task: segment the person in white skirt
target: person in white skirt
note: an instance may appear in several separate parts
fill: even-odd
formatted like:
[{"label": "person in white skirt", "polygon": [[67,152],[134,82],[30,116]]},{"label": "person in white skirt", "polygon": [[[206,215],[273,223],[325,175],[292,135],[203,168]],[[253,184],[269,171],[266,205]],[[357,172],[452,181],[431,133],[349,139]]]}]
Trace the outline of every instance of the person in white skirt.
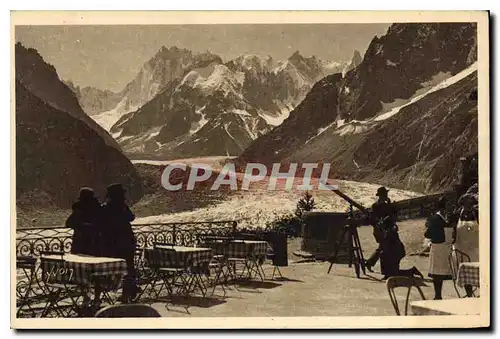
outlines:
[{"label": "person in white skirt", "polygon": [[433,299],[438,300],[442,299],[442,288],[444,280],[452,280],[451,270],[449,263],[449,256],[451,252],[454,241],[454,229],[452,224],[448,219],[446,211],[446,200],[443,196],[438,202],[438,211],[427,219],[425,237],[431,241],[431,244],[429,260],[429,268],[428,275],[432,278],[433,282],[435,295]]}]

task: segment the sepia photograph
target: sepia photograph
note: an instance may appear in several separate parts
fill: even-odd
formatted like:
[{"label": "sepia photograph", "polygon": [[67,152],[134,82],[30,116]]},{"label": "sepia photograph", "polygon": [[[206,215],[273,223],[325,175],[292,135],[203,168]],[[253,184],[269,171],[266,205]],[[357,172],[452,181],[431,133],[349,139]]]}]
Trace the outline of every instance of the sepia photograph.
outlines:
[{"label": "sepia photograph", "polygon": [[134,12],[12,12],[11,19],[11,119],[12,123],[11,326],[17,328],[427,328],[489,327],[490,323],[490,198],[489,13],[485,11],[439,12]]}]

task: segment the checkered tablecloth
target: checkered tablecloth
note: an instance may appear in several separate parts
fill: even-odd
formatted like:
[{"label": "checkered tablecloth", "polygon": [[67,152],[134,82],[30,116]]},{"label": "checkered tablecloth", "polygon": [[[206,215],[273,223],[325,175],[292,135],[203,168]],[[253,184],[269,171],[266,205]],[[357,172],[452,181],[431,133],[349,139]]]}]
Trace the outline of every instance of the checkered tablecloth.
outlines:
[{"label": "checkered tablecloth", "polygon": [[[43,279],[48,282],[59,282],[63,281],[67,283],[87,285],[91,283],[92,276],[123,276],[127,274],[127,266],[125,260],[117,258],[96,257],[72,254],[66,254],[62,257],[65,263],[63,264],[50,266],[49,262],[44,260],[40,261],[42,268],[46,275]],[[61,259],[61,256],[55,255],[47,255],[42,258],[56,260]]]},{"label": "checkered tablecloth", "polygon": [[480,283],[480,271],[478,262],[471,262],[469,263],[461,263],[459,267],[457,281],[457,286],[463,287],[466,285],[470,285],[475,287],[479,287]]},{"label": "checkered tablecloth", "polygon": [[[204,264],[208,263],[212,260],[213,256],[213,250],[209,248],[187,247],[185,246],[157,246],[155,249],[151,248],[146,248],[145,251],[158,251],[160,259],[160,266],[169,267],[167,266],[171,265],[168,255],[161,255],[166,253],[161,249],[173,249],[175,250],[181,264],[192,266],[200,266]],[[148,256],[146,253],[146,259]]]},{"label": "checkered tablecloth", "polygon": [[217,254],[222,254],[228,257],[237,258],[247,258],[250,256],[261,257],[265,256],[266,253],[269,246],[266,241],[244,240],[233,240],[228,242],[214,242],[209,244],[208,246],[212,247]]}]

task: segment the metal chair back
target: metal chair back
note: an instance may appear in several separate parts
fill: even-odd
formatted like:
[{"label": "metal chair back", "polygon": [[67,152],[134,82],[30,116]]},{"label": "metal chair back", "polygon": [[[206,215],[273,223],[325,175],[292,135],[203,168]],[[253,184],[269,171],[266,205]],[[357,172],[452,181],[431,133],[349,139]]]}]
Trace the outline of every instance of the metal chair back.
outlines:
[{"label": "metal chair back", "polygon": [[407,291],[405,301],[405,309],[404,316],[408,315],[408,310],[410,295],[412,288],[416,288],[420,295],[423,301],[426,299],[424,294],[420,286],[426,286],[422,279],[406,277],[402,276],[395,276],[389,278],[386,284],[389,296],[392,304],[397,315],[400,316],[401,314],[395,292],[395,288],[407,288]]},{"label": "metal chair back", "polygon": [[472,261],[471,260],[470,256],[466,253],[457,249],[453,248],[453,249],[448,258],[449,263],[453,282],[455,291],[456,291],[458,297],[461,298],[465,297],[467,295],[462,295],[459,290],[457,284],[458,274],[459,268],[461,263],[468,262]]}]

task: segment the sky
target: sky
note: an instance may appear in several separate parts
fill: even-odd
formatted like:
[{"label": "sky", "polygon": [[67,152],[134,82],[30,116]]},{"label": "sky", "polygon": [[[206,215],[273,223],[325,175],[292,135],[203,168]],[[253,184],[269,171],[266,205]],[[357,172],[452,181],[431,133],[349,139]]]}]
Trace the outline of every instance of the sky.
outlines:
[{"label": "sky", "polygon": [[153,57],[162,46],[184,48],[197,52],[209,51],[220,56],[225,62],[244,54],[253,54],[263,57],[271,56],[276,60],[286,59],[298,50],[304,57],[315,56],[320,59],[334,61],[345,61],[352,57],[354,50],[358,50],[363,55],[375,35],[381,36],[385,34],[390,24],[265,24],[213,25],[198,25],[88,26],[15,26],[15,40],[28,47],[36,48],[45,61],[55,66],[61,80],[70,80],[81,87],[90,86],[119,92],[137,75],[143,64]]}]

